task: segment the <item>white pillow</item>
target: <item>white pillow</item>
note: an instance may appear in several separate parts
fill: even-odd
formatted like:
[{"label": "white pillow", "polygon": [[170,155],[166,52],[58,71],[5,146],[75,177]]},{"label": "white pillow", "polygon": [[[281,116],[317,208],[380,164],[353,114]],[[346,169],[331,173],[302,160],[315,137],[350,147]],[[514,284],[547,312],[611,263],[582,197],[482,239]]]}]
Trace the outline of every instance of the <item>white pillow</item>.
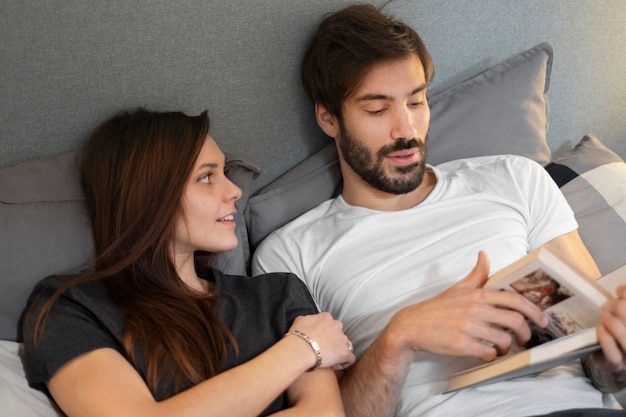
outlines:
[{"label": "white pillow", "polygon": [[65,415],[60,411],[57,412],[56,406],[51,401],[43,392],[30,388],[27,382],[20,356],[20,352],[22,348],[22,344],[12,341],[0,340],[0,402],[2,409],[3,415],[7,416],[16,417],[26,416],[33,417],[60,417]]}]

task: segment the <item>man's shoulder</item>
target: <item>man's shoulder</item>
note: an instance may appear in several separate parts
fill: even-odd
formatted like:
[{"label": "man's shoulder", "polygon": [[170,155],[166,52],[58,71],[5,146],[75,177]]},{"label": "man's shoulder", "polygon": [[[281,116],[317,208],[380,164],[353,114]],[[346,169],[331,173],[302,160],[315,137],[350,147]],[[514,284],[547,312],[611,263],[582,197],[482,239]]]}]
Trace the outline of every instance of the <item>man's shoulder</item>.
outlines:
[{"label": "man's shoulder", "polygon": [[312,208],[295,218],[289,221],[284,225],[274,231],[273,234],[288,235],[294,233],[299,233],[309,228],[328,221],[337,211],[335,201],[337,200],[333,198],[325,201],[321,203],[317,206]]},{"label": "man's shoulder", "polygon": [[448,161],[436,165],[437,169],[448,170],[462,168],[472,169],[472,168],[484,166],[494,166],[512,164],[535,165],[540,166],[538,163],[526,157],[512,154],[500,154],[496,155],[491,155],[479,156]]},{"label": "man's shoulder", "polygon": [[291,244],[295,239],[302,243],[307,241],[309,234],[313,231],[319,231],[331,218],[336,211],[333,204],[336,199],[331,199],[323,202],[284,224],[271,232],[261,241],[258,247],[255,251],[253,262],[258,258],[262,252],[265,256],[267,251],[273,251],[279,246],[282,250],[293,247]]},{"label": "man's shoulder", "polygon": [[492,155],[475,157],[448,161],[435,166],[434,169],[440,176],[452,175],[457,176],[470,175],[487,176],[492,175],[497,177],[506,176],[511,176],[515,177],[519,174],[526,173],[530,170],[536,172],[543,171],[541,165],[531,159],[518,155],[505,154],[501,155]]},{"label": "man's shoulder", "polygon": [[315,247],[314,241],[321,236],[326,235],[323,231],[327,229],[326,225],[332,223],[333,214],[338,210],[333,208],[334,199],[326,201],[311,209],[271,232],[263,239],[255,250],[252,259],[252,270],[253,274],[276,271],[288,271],[296,273],[300,279],[304,279],[304,272],[297,260],[301,258],[298,252],[306,252],[308,248]]}]

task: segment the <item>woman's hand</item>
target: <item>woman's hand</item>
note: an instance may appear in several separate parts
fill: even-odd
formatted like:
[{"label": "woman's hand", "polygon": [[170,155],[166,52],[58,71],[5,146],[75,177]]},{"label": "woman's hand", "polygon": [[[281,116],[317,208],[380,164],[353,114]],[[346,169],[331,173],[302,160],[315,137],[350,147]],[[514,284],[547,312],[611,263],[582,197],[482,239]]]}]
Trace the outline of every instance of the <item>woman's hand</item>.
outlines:
[{"label": "woman's hand", "polygon": [[[334,320],[329,313],[324,312],[313,315],[301,316],[296,318],[288,331],[296,331],[296,330],[309,337],[319,345],[319,349],[322,360],[320,367],[331,367],[336,370],[344,369],[354,363],[356,358],[352,351],[352,344],[344,333],[342,324],[339,320]],[[311,354],[316,354],[313,350]]]}]

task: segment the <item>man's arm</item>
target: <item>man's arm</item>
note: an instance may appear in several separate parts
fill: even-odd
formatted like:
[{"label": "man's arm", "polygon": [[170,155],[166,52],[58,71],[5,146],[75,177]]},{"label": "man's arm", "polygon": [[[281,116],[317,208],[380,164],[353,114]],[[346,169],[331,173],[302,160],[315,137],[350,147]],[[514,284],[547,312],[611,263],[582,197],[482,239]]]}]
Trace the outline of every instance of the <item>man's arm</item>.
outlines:
[{"label": "man's arm", "polygon": [[400,394],[408,373],[414,352],[409,350],[402,352],[397,352],[396,343],[390,340],[391,335],[385,334],[386,329],[370,346],[357,363],[347,370],[340,378],[339,383],[345,411],[347,417],[390,417],[394,415]]},{"label": "man's arm", "polygon": [[372,417],[393,416],[399,396],[415,352],[421,350],[443,355],[474,356],[489,361],[509,350],[512,342],[511,331],[522,344],[530,338],[530,330],[526,322],[526,317],[545,328],[547,321],[538,307],[520,295],[512,292],[486,290],[482,288],[489,275],[489,264],[486,254],[481,252],[475,267],[468,276],[442,293],[426,301],[406,307],[395,314],[385,328],[356,364],[347,370],[339,382],[347,416]]},{"label": "man's arm", "polygon": [[591,255],[582,241],[577,230],[573,231],[555,238],[545,244],[545,245],[565,259],[569,260],[569,261],[590,278],[595,279],[593,280],[600,278],[601,274]]}]

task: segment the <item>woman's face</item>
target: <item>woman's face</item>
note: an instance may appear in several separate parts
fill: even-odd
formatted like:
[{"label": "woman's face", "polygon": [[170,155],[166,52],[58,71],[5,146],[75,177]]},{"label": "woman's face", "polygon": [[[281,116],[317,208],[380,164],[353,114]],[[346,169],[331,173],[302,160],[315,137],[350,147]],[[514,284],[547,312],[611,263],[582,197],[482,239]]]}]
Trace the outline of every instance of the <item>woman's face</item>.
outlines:
[{"label": "woman's face", "polygon": [[234,218],[236,211],[234,203],[241,197],[241,190],[224,175],[225,157],[212,137],[208,135],[193,168],[182,196],[182,213],[177,220],[174,247],[174,251],[176,255],[192,254],[198,250],[210,252],[220,252],[234,249],[237,245],[237,239],[235,231],[236,224]]}]

